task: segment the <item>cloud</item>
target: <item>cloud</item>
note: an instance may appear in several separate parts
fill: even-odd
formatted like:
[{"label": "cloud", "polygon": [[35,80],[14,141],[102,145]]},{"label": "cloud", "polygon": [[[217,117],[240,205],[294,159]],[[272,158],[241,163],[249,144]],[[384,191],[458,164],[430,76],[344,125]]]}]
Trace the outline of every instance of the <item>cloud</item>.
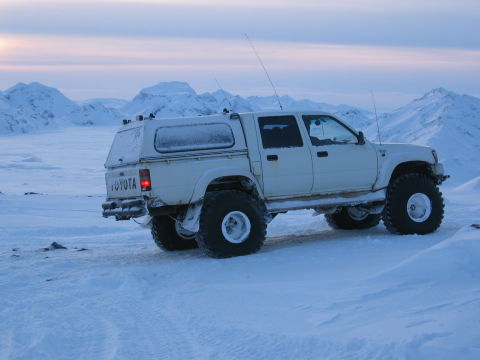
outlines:
[{"label": "cloud", "polygon": [[75,98],[112,96],[129,98],[140,88],[168,80],[186,80],[199,91],[209,91],[215,88],[214,78],[218,78],[227,90],[245,95],[271,93],[263,73],[243,36],[244,31],[250,35],[281,92],[328,102],[347,102],[369,107],[368,89],[373,88],[389,107],[399,104],[407,97],[441,85],[462,92],[478,93],[477,85],[480,80],[480,37],[474,35],[480,32],[480,2],[476,0],[395,0],[295,0],[104,0],[100,2],[92,0],[75,1],[65,0],[0,0],[0,89],[19,81],[41,81],[60,88]]},{"label": "cloud", "polygon": [[[210,91],[216,88],[214,79],[218,78],[227,90],[245,95],[269,95],[271,91],[256,58],[245,40],[206,39],[192,38],[149,38],[82,36],[36,36],[0,35],[0,87],[5,88],[18,81],[41,81],[60,88],[75,98],[83,98],[111,96],[128,98],[133,96],[139,88],[151,85],[159,81],[174,80],[187,80],[199,91]],[[402,92],[409,94],[438,86],[444,86],[469,92],[480,79],[480,50],[353,45],[266,41],[255,40],[255,45],[281,93],[324,101],[352,103],[367,107],[369,103],[368,90],[373,88],[385,94],[383,103],[393,107],[405,99],[405,95],[391,95]]]},{"label": "cloud", "polygon": [[385,13],[392,12],[406,12],[410,13],[417,12],[425,12],[430,13],[446,12],[450,14],[455,13],[470,13],[473,11],[480,11],[477,0],[426,0],[422,1],[414,0],[405,0],[401,1],[393,0],[298,0],[294,2],[290,0],[104,0],[100,2],[97,0],[84,0],[80,1],[64,0],[16,0],[14,4],[8,0],[0,0],[0,4],[13,6],[24,5],[37,5],[54,4],[58,7],[63,5],[90,4],[96,5],[100,3],[109,4],[132,4],[138,7],[146,5],[156,5],[163,6],[174,5],[181,6],[239,8],[245,8],[245,7],[270,9],[275,8],[302,9],[325,11],[348,11],[371,12]]},{"label": "cloud", "polygon": [[[236,71],[247,70],[258,67],[254,55],[245,40],[204,39],[192,38],[168,38],[150,39],[106,37],[52,36],[24,36],[2,35],[0,48],[3,53],[0,63],[1,69],[52,69],[66,67],[79,69],[113,67],[120,69],[133,69],[140,67],[199,70],[209,68],[229,68]],[[313,43],[257,41],[256,45],[264,61],[271,69],[293,71],[306,70],[311,71],[318,68],[355,69],[451,70],[480,71],[480,50],[353,45],[340,45]]]},{"label": "cloud", "polygon": [[129,1],[112,1],[95,2],[91,0],[81,1],[34,1],[17,0],[0,4],[0,32],[22,34],[53,34],[60,35],[138,37],[185,37],[239,39],[245,31],[256,39],[284,41],[397,46],[480,48],[480,37],[473,35],[480,32],[480,3],[476,0],[450,1],[446,0],[406,1],[367,0],[325,1],[302,0],[294,1],[281,0],[255,1],[251,0],[233,1],[206,0],[202,1],[184,0],[176,1],[170,0],[133,2]]}]

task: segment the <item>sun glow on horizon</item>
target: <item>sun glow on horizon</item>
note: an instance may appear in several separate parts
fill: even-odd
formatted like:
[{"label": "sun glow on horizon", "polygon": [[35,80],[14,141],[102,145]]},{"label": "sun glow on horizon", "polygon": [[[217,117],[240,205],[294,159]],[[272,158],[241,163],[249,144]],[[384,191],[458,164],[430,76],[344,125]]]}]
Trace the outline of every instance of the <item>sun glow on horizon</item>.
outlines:
[{"label": "sun glow on horizon", "polygon": [[[220,78],[227,89],[240,94],[252,93],[253,85],[257,93],[264,82],[264,76],[253,53],[245,41],[205,38],[134,38],[98,36],[24,35],[0,35],[0,87],[7,87],[19,81],[26,82],[38,81],[46,83],[57,80],[53,86],[70,88],[69,93],[78,98],[101,97],[106,88],[110,97],[131,97],[133,89],[148,86],[158,81],[179,80],[187,81],[202,91],[209,91],[214,87],[213,78]],[[425,78],[445,87],[450,86],[437,79],[472,80],[480,71],[480,50],[469,49],[330,44],[269,41],[256,40],[255,45],[279,88],[292,95],[300,94],[317,99],[328,90],[330,98],[355,99],[356,95],[345,95],[345,85],[354,86],[352,92],[377,86],[385,81],[397,83]],[[332,94],[342,89],[344,95]]]},{"label": "sun glow on horizon", "polygon": [[[181,38],[137,39],[110,37],[31,36],[19,36],[5,35],[0,37],[0,70],[51,70],[69,67],[78,69],[116,67],[120,69],[144,67],[149,68],[171,68],[172,70],[181,68],[204,69],[213,67],[228,68],[239,70],[257,66],[256,61],[246,43],[241,40],[233,40]],[[423,48],[333,44],[261,41],[256,41],[257,47],[264,60],[272,70],[281,70],[330,68],[348,68],[421,69],[440,69],[449,70],[457,68],[480,70],[480,50]],[[9,59],[4,58],[8,51]]]},{"label": "sun glow on horizon", "polygon": [[6,55],[8,49],[10,48],[11,44],[11,40],[6,38],[7,37],[0,36],[0,62],[2,56]]}]

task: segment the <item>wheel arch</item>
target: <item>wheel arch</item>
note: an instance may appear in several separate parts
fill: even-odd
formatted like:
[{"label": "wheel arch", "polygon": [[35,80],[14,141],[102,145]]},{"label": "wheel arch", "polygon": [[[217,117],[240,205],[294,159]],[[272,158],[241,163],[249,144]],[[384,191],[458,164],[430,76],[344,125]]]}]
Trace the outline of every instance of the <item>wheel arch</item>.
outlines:
[{"label": "wheel arch", "polygon": [[408,161],[399,164],[395,167],[392,173],[390,178],[389,183],[397,178],[402,175],[410,173],[417,173],[426,175],[433,178],[433,173],[431,164],[427,162],[423,161]]},{"label": "wheel arch", "polygon": [[210,170],[204,173],[196,183],[190,202],[191,204],[202,200],[207,191],[224,190],[241,190],[263,200],[264,196],[260,186],[258,182],[252,174],[247,170],[236,168],[219,168]]},{"label": "wheel arch", "polygon": [[404,174],[411,173],[421,173],[434,178],[433,164],[431,163],[431,159],[422,157],[414,159],[406,159],[402,156],[392,156],[380,166],[378,178],[373,190],[385,188],[389,185],[391,181]]}]

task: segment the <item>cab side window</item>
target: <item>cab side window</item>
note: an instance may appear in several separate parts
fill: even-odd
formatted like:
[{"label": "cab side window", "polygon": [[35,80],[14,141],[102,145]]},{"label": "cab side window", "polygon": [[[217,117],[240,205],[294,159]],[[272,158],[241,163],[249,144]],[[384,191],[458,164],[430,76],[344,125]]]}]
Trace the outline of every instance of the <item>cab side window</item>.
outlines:
[{"label": "cab side window", "polygon": [[289,116],[279,116],[259,117],[258,119],[263,147],[266,149],[273,148],[280,148],[303,147],[303,142],[295,116]]},{"label": "cab side window", "polygon": [[323,115],[304,115],[302,117],[310,137],[313,146],[317,146],[337,144],[354,144],[358,143],[357,136],[350,130],[344,126],[335,119],[329,116]]}]

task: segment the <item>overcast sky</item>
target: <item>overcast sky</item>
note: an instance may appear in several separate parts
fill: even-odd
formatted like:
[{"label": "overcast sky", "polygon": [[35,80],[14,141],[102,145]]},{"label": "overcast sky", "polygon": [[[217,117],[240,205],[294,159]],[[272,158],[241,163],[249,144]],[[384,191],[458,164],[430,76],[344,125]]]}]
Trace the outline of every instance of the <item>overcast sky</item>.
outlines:
[{"label": "overcast sky", "polygon": [[83,1],[51,0],[0,0],[0,89],[5,89],[19,82],[38,81],[58,88],[74,100],[102,97],[132,98],[141,88],[163,81],[179,80],[189,82],[198,93],[217,89],[215,78],[219,80],[225,90],[243,95],[270,95],[272,91],[243,33],[248,33],[267,67],[280,94],[337,104],[344,103],[371,108],[369,89],[374,90],[380,110],[389,110],[401,105],[435,87],[444,87],[457,92],[480,96],[480,0],[327,0],[151,0],[137,1],[125,0]]}]

